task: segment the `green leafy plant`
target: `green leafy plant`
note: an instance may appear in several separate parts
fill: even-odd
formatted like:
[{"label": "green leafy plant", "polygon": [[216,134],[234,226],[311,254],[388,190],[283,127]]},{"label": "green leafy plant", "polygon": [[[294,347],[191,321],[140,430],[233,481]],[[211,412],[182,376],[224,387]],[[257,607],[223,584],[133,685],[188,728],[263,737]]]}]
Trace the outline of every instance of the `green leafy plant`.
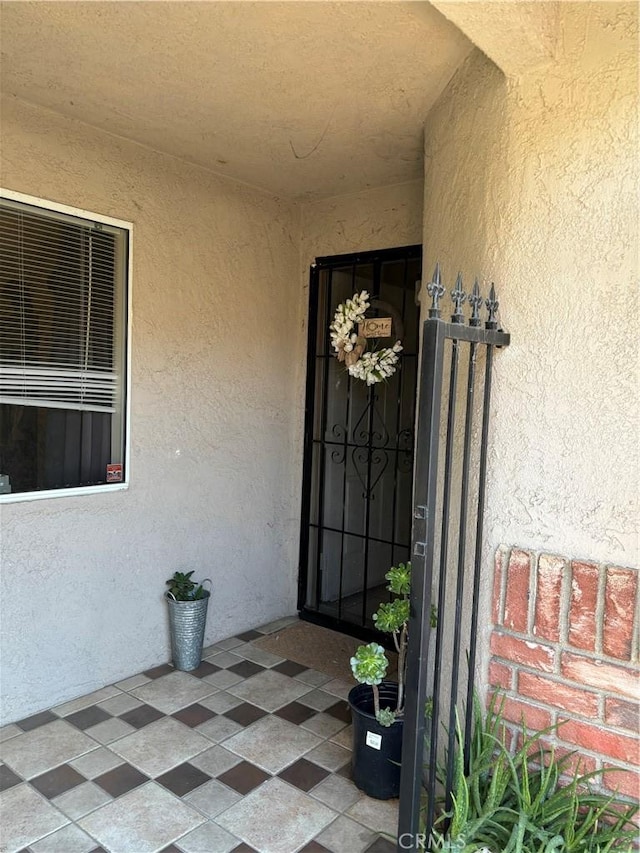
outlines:
[{"label": "green leafy plant", "polygon": [[169,587],[168,593],[175,601],[191,601],[201,599],[205,597],[205,591],[202,585],[190,580],[194,572],[182,573],[176,571],[172,577],[165,582]]},{"label": "green leafy plant", "polygon": [[[384,648],[376,643],[360,646],[350,661],[353,674],[358,682],[372,686],[374,702],[374,710],[376,718],[381,725],[391,726],[404,710],[406,671],[406,656],[408,645],[409,599],[411,584],[411,563],[407,562],[390,568],[385,577],[389,582],[387,588],[395,597],[392,601],[381,604],[373,617],[377,630],[392,635],[395,648],[398,654],[398,697],[395,709],[381,709],[378,686],[386,674],[389,662]],[[434,628],[437,622],[435,608],[431,609],[431,624]]]},{"label": "green leafy plant", "polygon": [[[617,802],[615,797],[593,791],[592,784],[602,771],[583,774],[571,767],[574,753],[557,756],[554,749],[545,747],[542,739],[558,728],[553,726],[533,734],[528,733],[523,722],[520,748],[513,754],[506,748],[502,704],[498,707],[494,696],[485,715],[476,696],[468,766],[465,771],[463,760],[463,736],[458,722],[456,728],[452,809],[438,818],[432,837],[432,851],[470,853],[485,849],[490,853],[605,853],[609,851],[630,851],[638,828],[630,828],[630,822],[638,810],[637,805]],[[444,771],[440,767],[439,776],[444,780]]]}]

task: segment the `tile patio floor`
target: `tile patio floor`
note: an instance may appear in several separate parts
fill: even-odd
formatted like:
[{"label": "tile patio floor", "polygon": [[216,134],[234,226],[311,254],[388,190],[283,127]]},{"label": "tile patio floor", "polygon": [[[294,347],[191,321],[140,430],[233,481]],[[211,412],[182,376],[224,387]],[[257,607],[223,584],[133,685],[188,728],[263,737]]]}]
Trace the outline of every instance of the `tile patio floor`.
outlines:
[{"label": "tile patio floor", "polygon": [[376,801],[361,794],[350,780],[350,717],[345,698],[351,685],[257,648],[252,641],[283,626],[283,620],[207,647],[201,667],[192,673],[177,672],[169,665],[160,666],[0,729],[0,853],[289,853],[393,853],[398,801]]}]

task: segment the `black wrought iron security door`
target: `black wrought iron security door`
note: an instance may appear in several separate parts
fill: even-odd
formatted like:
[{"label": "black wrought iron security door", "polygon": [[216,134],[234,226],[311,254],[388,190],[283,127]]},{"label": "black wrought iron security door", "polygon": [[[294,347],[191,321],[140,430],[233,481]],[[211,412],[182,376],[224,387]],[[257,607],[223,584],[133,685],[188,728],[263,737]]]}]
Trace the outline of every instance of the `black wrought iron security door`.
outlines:
[{"label": "black wrought iron security door", "polygon": [[[300,561],[299,607],[302,617],[367,638],[373,635],[372,612],[388,597],[384,576],[391,565],[410,559],[419,308],[414,295],[421,272],[421,246],[412,246],[353,255],[319,258],[311,271],[303,492]],[[378,348],[390,346],[400,337],[403,348],[396,371],[385,381],[370,385],[349,375],[344,363],[338,361],[331,346],[329,327],[338,305],[361,290],[369,291],[371,306],[366,316],[393,317],[392,337],[375,341]]]}]

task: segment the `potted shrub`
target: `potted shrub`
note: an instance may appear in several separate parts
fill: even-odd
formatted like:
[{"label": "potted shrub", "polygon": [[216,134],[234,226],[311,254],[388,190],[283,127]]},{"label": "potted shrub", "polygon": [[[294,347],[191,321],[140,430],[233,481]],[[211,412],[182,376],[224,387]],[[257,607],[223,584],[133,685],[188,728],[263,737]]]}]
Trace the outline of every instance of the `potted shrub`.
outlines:
[{"label": "potted shrub", "polygon": [[[385,577],[389,581],[388,588],[394,597],[392,601],[381,604],[373,618],[378,630],[392,635],[398,658],[398,682],[384,680],[389,663],[385,650],[378,642],[360,646],[350,661],[353,674],[358,683],[350,692],[348,699],[352,714],[353,734],[352,770],[354,783],[369,796],[380,799],[387,799],[398,796],[399,792],[407,649],[408,643],[409,599],[411,576],[411,562],[390,568]],[[431,626],[435,626],[435,608],[431,609]]]},{"label": "potted shrub", "polygon": [[166,582],[169,587],[165,594],[168,605],[172,656],[174,666],[177,670],[190,671],[197,668],[201,661],[207,610],[210,594],[209,590],[204,589],[203,584],[211,580],[205,579],[201,584],[191,580],[192,571],[186,573],[176,572]]}]

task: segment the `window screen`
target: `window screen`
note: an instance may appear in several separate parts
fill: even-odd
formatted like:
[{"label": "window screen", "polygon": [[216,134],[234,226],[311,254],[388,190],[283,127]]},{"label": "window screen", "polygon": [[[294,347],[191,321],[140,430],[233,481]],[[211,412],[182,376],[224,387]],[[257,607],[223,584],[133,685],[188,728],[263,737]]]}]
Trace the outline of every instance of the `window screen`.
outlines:
[{"label": "window screen", "polygon": [[126,323],[128,230],[4,199],[0,205],[0,494],[33,492],[119,482],[125,478]]}]

